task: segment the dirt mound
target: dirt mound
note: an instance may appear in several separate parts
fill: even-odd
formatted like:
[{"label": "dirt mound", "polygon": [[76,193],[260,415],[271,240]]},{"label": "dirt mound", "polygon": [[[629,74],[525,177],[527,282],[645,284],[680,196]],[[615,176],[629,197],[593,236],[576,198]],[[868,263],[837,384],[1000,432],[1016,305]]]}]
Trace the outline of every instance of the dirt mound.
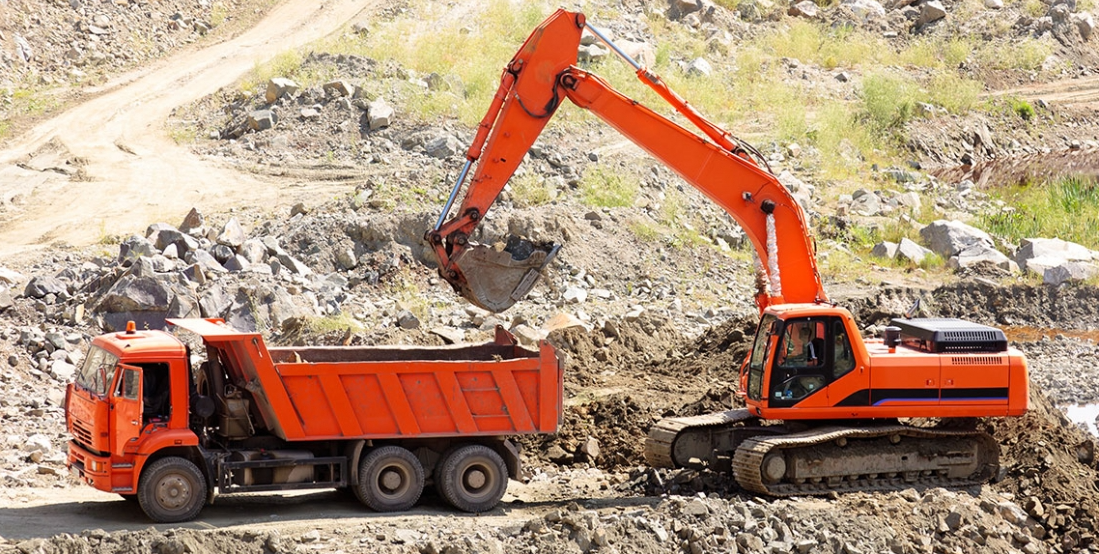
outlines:
[{"label": "dirt mound", "polygon": [[1046,540],[1069,551],[1090,547],[1095,539],[1095,526],[1099,512],[1096,484],[1099,480],[1094,454],[1096,441],[1072,423],[1052,404],[1040,388],[1032,385],[1030,393],[1030,409],[1026,415],[1016,418],[989,419],[988,428],[1001,445],[1001,462],[1006,471],[1004,479],[993,486],[998,490],[1010,493],[1032,518],[1039,522],[1048,534]]}]

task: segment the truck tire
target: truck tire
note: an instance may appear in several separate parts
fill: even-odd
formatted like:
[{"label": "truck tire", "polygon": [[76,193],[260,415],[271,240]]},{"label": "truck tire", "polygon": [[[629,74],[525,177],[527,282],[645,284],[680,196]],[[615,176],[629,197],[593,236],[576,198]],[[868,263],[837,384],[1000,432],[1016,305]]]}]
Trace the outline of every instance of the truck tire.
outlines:
[{"label": "truck tire", "polygon": [[500,455],[490,447],[478,444],[471,444],[452,449],[440,463],[438,473],[435,477],[438,492],[452,506],[460,510],[471,513],[486,512],[496,507],[506,491],[508,482],[508,473],[504,461]]},{"label": "truck tire", "polygon": [[398,446],[383,446],[370,451],[363,456],[359,471],[359,483],[355,490],[358,499],[365,505],[378,512],[391,512],[407,510],[416,504],[422,494],[425,480],[423,468],[416,456],[406,449]]},{"label": "truck tire", "polygon": [[141,473],[138,489],[138,499],[142,509],[149,518],[159,523],[173,523],[187,521],[196,517],[206,503],[207,491],[206,480],[196,465],[188,460],[180,457],[165,457],[154,462]]}]

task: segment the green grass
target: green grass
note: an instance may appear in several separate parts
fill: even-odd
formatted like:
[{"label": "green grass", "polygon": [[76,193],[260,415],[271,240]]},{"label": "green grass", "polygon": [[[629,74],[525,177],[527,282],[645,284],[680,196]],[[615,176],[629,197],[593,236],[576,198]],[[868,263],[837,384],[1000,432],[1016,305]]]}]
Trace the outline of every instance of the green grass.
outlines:
[{"label": "green grass", "polygon": [[608,166],[598,165],[586,170],[580,181],[579,189],[582,203],[589,206],[598,207],[628,207],[633,205],[640,188],[640,181],[636,176]]},{"label": "green grass", "polygon": [[1094,221],[1099,221],[1099,181],[1092,178],[1068,177],[1049,182],[1027,184],[995,192],[992,196],[1004,201],[1011,208],[983,214],[979,218],[979,226],[988,232],[1003,237],[1012,242],[1017,242],[1023,238],[1054,237],[1081,244],[1092,249],[1099,249],[1099,235],[1095,231]]},{"label": "green grass", "polygon": [[539,206],[550,203],[556,196],[556,191],[548,184],[544,178],[532,172],[526,172],[513,178],[508,182],[507,187],[510,192],[512,202],[519,208]]}]

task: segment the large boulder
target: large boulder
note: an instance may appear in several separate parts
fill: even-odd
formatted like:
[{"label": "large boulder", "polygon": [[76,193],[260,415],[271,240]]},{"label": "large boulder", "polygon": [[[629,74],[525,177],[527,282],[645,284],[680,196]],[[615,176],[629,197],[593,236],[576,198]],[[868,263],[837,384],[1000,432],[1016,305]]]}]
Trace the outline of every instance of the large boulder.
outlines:
[{"label": "large boulder", "polygon": [[1043,282],[1049,284],[1057,286],[1069,281],[1084,281],[1099,275],[1099,265],[1086,262],[1071,261],[1073,262],[1065,262],[1059,265],[1046,269],[1043,274]]},{"label": "large boulder", "polygon": [[133,235],[125,240],[120,244],[119,251],[118,261],[124,265],[128,265],[140,258],[153,256],[161,252],[151,241],[143,237]]},{"label": "large boulder", "polygon": [[1046,269],[1071,261],[1088,261],[1099,258],[1099,253],[1094,252],[1079,244],[1070,242],[1057,238],[1027,238],[1022,241],[1014,259],[1024,271],[1029,269],[1032,263],[1036,266],[1032,271],[1038,274],[1043,274]]},{"label": "large boulder", "polygon": [[975,246],[984,246],[992,250],[993,240],[986,232],[958,221],[937,220],[920,230],[920,235],[932,251],[947,259],[957,255],[961,252]]},{"label": "large boulder", "polygon": [[[134,321],[139,328],[162,328],[165,324],[163,319],[176,315],[192,315],[194,311],[190,307],[197,304],[193,293],[181,273],[172,273],[149,275],[142,267],[152,262],[146,261],[138,265],[138,271],[125,274],[106,291],[93,306],[93,311],[102,315],[104,329],[111,331],[124,329],[127,321]],[[184,297],[187,302],[175,301],[175,310],[181,313],[172,313],[173,303],[178,295]]]},{"label": "large boulder", "polygon": [[895,257],[917,265],[921,264],[927,257],[933,253],[932,251],[919,245],[915,242],[907,238],[902,238],[897,248]]},{"label": "large boulder", "polygon": [[217,244],[230,247],[235,252],[243,243],[246,238],[246,235],[242,227],[235,217],[229,219],[225,224],[221,232],[216,239]]},{"label": "large boulder", "polygon": [[977,244],[959,252],[950,258],[947,262],[948,267],[954,269],[963,269],[987,263],[1008,271],[1014,272],[1018,272],[1018,266],[1004,254],[991,246],[983,244]]},{"label": "large boulder", "polygon": [[67,287],[63,280],[56,277],[48,276],[39,276],[31,279],[27,284],[24,290],[24,296],[30,298],[43,298],[51,294],[57,295],[67,291]]}]

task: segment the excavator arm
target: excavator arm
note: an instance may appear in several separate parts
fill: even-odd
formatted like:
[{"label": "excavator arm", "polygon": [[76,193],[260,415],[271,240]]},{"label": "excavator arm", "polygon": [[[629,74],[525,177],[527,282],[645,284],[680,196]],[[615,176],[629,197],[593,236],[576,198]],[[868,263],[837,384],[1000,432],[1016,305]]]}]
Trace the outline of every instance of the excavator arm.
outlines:
[{"label": "excavator arm", "polygon": [[[704,133],[703,137],[616,91],[605,80],[574,65],[585,20],[583,14],[558,10],[534,31],[504,71],[501,84],[467,154],[467,162],[437,225],[426,234],[439,262],[439,272],[464,298],[491,311],[502,311],[527,294],[540,273],[558,251],[555,245],[538,245],[512,237],[504,247],[473,244],[469,238],[564,98],[590,111],[659,160],[725,210],[739,223],[761,258],[765,279],[755,299],[761,311],[772,304],[826,301],[803,210],[776,177],[750,160],[749,149],[718,126],[703,117],[655,75],[623,54],[644,81]],[[477,161],[477,168],[456,217],[443,223],[471,165]]]}]

